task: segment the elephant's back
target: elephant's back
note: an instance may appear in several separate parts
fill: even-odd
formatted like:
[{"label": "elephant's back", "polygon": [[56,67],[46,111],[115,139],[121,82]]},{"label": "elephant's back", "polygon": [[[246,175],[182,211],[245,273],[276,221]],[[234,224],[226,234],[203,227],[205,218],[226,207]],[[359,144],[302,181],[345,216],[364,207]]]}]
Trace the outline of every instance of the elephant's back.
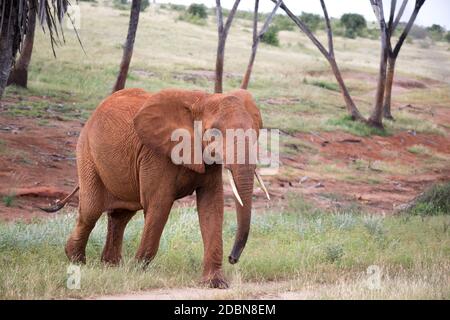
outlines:
[{"label": "elephant's back", "polygon": [[151,98],[151,94],[141,89],[124,89],[113,94],[101,102],[86,124],[80,136],[79,144],[77,148],[77,153],[78,157],[88,157],[92,162],[96,170],[105,186],[113,195],[124,200],[134,200],[138,194],[138,176],[137,159],[141,144],[133,126],[133,118],[147,99]]}]

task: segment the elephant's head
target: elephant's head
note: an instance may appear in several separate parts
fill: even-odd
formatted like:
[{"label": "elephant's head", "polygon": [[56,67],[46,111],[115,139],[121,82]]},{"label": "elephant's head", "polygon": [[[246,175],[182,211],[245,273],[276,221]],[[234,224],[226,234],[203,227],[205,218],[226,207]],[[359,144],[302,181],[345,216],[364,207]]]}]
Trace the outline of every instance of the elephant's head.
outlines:
[{"label": "elephant's head", "polygon": [[[262,126],[261,115],[253,100],[252,96],[246,90],[238,90],[225,94],[214,94],[210,95],[203,92],[169,89],[153,95],[144,105],[134,119],[134,124],[137,134],[145,145],[171,158],[174,163],[182,165],[200,174],[204,174],[207,166],[216,163],[222,163],[229,175],[229,180],[234,194],[237,214],[237,232],[234,245],[229,257],[229,262],[233,264],[237,262],[245,246],[250,228],[253,186],[255,174],[268,198],[268,193],[256,171],[256,151],[257,137]],[[173,156],[174,151],[180,143],[178,139],[174,139],[173,133],[181,131],[187,134],[182,137],[189,137],[190,149],[181,151],[182,161],[174,161]],[[217,142],[217,134],[222,134],[222,147]],[[245,133],[243,139],[233,135],[233,133]],[[213,157],[198,157],[198,150],[203,155],[209,154]],[[214,151],[209,153],[205,150]]]}]

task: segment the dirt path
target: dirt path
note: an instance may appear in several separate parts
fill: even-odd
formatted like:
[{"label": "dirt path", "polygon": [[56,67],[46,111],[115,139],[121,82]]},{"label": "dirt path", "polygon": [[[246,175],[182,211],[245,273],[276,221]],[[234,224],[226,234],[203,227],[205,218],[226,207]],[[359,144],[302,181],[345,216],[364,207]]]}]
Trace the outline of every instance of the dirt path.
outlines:
[{"label": "dirt path", "polygon": [[99,300],[183,300],[232,299],[276,299],[293,300],[310,299],[316,296],[315,292],[309,289],[301,290],[294,290],[292,286],[299,286],[295,282],[282,281],[280,282],[248,283],[240,284],[233,284],[231,288],[223,290],[221,289],[197,288],[181,288],[157,289],[134,293],[111,295],[93,297],[90,299]]}]

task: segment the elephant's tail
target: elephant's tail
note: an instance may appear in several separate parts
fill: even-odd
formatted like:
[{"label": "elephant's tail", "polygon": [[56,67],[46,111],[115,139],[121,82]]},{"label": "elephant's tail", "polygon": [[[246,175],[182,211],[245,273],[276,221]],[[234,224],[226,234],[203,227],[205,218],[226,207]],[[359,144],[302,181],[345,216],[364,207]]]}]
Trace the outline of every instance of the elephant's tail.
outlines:
[{"label": "elephant's tail", "polygon": [[53,213],[58,211],[62,209],[69,201],[75,194],[79,190],[79,186],[77,185],[74,189],[67,197],[62,200],[58,201],[53,205],[49,207],[45,208],[39,207],[38,208],[44,211],[49,213]]}]

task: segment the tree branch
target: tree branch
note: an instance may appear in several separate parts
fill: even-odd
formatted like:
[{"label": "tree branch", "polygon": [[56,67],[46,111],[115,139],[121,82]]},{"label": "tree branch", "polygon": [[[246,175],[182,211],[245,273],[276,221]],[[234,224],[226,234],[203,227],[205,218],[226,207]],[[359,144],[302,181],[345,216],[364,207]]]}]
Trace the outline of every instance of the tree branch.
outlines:
[{"label": "tree branch", "polygon": [[220,0],[216,0],[216,16],[218,31],[218,32],[220,36],[223,32],[223,15],[222,11],[221,2]]},{"label": "tree branch", "polygon": [[[301,30],[313,43],[319,50],[327,59],[328,61],[331,57],[332,58],[326,49],[319,41],[310,30],[305,23],[304,23],[283,3],[281,3],[280,8],[283,9],[286,13],[294,22]],[[278,2],[275,0],[270,0],[274,3]]]},{"label": "tree branch", "polygon": [[[227,34],[230,28],[239,4],[240,2],[240,0],[236,0],[232,8],[229,13],[228,17],[223,30],[224,33]],[[215,0],[219,2],[219,6],[220,4],[220,0]]]},{"label": "tree branch", "polygon": [[401,17],[402,17],[408,2],[408,0],[403,0],[402,4],[393,23],[392,30],[392,34],[395,31],[400,21]]},{"label": "tree branch", "polygon": [[282,3],[283,0],[278,0],[274,8],[270,14],[267,18],[258,36],[260,39],[266,33],[269,27],[269,26],[273,19],[278,9]]},{"label": "tree branch", "polygon": [[392,0],[391,3],[390,13],[388,25],[388,29],[391,36],[392,27],[394,20],[395,13],[396,9],[397,0]]},{"label": "tree branch", "polygon": [[324,0],[320,0],[321,4],[325,19],[326,25],[326,29],[327,33],[328,41],[329,52],[330,56],[334,58],[334,52],[333,37],[332,30],[331,26],[330,21],[327,10]]},{"label": "tree branch", "polygon": [[253,23],[253,44],[256,43],[258,36],[258,30],[257,32],[258,26],[258,18],[259,4],[259,0],[255,0],[254,18]]},{"label": "tree branch", "polygon": [[413,12],[406,26],[397,43],[393,52],[393,56],[396,58],[398,55],[402,46],[408,35],[414,23],[421,8],[425,1],[426,0],[416,0],[415,7]]}]

